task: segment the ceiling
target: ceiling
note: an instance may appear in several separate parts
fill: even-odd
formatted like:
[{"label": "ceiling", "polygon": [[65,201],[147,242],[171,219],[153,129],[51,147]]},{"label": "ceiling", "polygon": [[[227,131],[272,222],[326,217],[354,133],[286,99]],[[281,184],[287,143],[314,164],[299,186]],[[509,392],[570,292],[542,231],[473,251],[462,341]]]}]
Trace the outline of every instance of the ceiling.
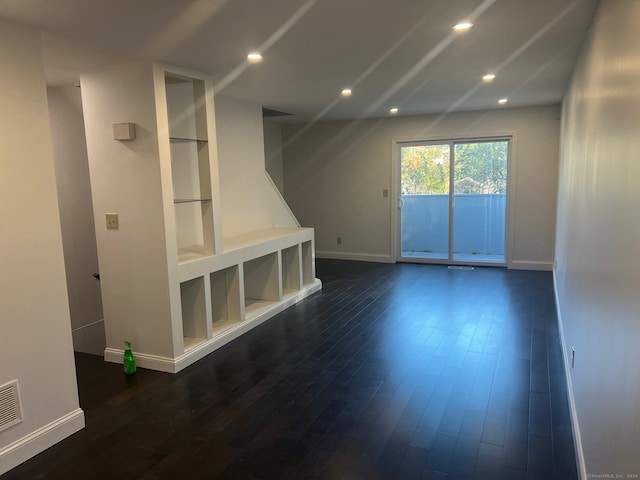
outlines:
[{"label": "ceiling", "polygon": [[[399,108],[399,115],[551,104],[561,102],[599,0],[0,0],[0,18],[43,30],[45,67],[48,84],[60,85],[76,83],[82,70],[132,57],[158,60],[210,74],[215,78],[216,92],[258,103],[267,108],[293,113],[286,121],[386,116],[392,106]],[[463,20],[471,20],[475,26],[465,33],[456,33],[451,26]],[[246,54],[257,49],[265,57],[260,64],[248,64]],[[486,84],[481,77],[490,72],[497,74],[495,81]],[[350,98],[341,98],[340,91],[347,86],[354,90]],[[509,98],[506,106],[497,106],[498,98]]]}]

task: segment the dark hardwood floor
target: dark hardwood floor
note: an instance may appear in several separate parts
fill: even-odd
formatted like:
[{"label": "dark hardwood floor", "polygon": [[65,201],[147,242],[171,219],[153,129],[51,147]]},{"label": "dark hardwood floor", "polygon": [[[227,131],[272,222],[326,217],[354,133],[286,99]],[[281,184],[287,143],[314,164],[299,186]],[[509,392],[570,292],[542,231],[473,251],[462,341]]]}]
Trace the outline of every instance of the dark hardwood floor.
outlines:
[{"label": "dark hardwood floor", "polygon": [[214,479],[280,479],[297,478],[348,479],[577,479],[577,475],[563,364],[558,334],[551,273],[487,268],[454,271],[442,266],[406,264],[394,265],[318,260],[317,273],[325,285],[323,290],[174,376],[142,369],[133,377],[124,376],[121,365],[104,363],[100,357],[77,354],[80,403],[86,414],[86,428],[4,475],[1,480],[41,478]]}]

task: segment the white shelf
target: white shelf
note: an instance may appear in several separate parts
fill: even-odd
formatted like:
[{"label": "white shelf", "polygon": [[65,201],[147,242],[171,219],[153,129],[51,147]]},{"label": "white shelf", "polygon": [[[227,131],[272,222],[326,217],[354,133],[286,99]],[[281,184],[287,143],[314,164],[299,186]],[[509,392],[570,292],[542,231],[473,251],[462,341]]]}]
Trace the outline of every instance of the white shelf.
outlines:
[{"label": "white shelf", "polygon": [[190,350],[202,343],[207,339],[200,338],[184,337],[183,338],[184,346],[184,350],[185,352]]},{"label": "white shelf", "polygon": [[244,276],[245,308],[247,312],[261,307],[263,301],[269,303],[279,302],[282,298],[280,276],[278,258],[278,251],[273,253],[243,262]]},{"label": "white shelf", "polygon": [[315,274],[315,263],[313,245],[311,240],[302,243],[301,246],[302,275],[302,280],[303,286],[312,285],[316,281]]},{"label": "white shelf", "polygon": [[256,245],[268,243],[289,238],[293,235],[306,231],[311,231],[311,229],[297,228],[286,228],[274,227],[272,228],[264,229],[250,232],[230,237],[225,237],[223,241],[224,247],[224,251],[227,252],[249,247]]},{"label": "white shelf", "polygon": [[272,309],[279,302],[257,299],[249,298],[245,298],[245,310],[246,320],[250,320]]},{"label": "white shelf", "polygon": [[213,333],[214,337],[219,335],[225,332],[232,327],[237,326],[242,323],[240,320],[220,320],[213,323]]},{"label": "white shelf", "polygon": [[214,336],[218,333],[242,321],[242,315],[240,293],[239,267],[236,265],[225,269],[210,273],[210,285],[212,312],[212,323]]},{"label": "white shelf", "polygon": [[301,273],[300,249],[298,244],[293,246],[286,248],[281,251],[282,265],[282,286],[284,295],[296,292],[302,288]]},{"label": "white shelf", "polygon": [[208,339],[207,326],[206,301],[204,283],[204,278],[199,277],[180,284],[181,301],[182,321],[184,344],[185,349],[193,346]]}]

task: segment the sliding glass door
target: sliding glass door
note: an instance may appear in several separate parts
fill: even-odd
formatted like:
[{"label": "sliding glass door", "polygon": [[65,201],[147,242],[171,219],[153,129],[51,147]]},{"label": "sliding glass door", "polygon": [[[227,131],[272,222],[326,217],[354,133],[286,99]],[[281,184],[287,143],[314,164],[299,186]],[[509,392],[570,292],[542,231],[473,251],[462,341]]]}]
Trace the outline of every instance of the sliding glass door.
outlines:
[{"label": "sliding glass door", "polygon": [[428,261],[452,263],[480,263],[505,264],[507,169],[509,146],[509,138],[494,138],[478,140],[409,144],[401,144],[400,149],[400,259],[408,261]]}]

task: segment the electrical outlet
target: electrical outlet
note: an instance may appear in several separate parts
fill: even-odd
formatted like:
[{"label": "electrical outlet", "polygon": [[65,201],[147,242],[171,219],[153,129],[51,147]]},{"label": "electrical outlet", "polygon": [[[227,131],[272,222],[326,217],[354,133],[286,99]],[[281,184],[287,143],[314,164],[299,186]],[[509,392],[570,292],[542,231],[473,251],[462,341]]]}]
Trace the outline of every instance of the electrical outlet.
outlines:
[{"label": "electrical outlet", "polygon": [[105,213],[106,224],[106,228],[109,229],[115,229],[115,230],[119,229],[118,214],[112,213],[107,213],[106,215]]},{"label": "electrical outlet", "polygon": [[337,245],[342,245],[342,237],[337,237],[336,242],[337,240]]}]

